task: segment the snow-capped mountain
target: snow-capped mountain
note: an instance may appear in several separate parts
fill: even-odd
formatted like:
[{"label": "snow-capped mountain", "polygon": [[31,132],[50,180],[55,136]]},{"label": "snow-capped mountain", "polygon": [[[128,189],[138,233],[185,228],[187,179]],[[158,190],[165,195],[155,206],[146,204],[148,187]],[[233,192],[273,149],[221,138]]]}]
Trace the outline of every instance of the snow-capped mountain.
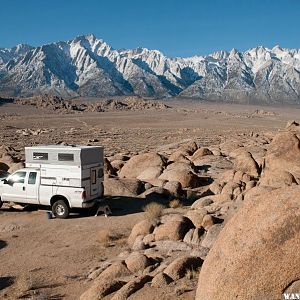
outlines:
[{"label": "snow-capped mountain", "polygon": [[243,102],[280,103],[300,103],[300,49],[284,49],[277,46],[271,49],[260,46],[241,53],[234,49],[229,52],[223,51],[216,52],[206,56],[196,56],[188,58],[169,58],[159,51],[142,48],[123,50],[116,50],[102,40],[97,38],[93,35],[85,35],[66,42],[59,42],[37,47],[22,44],[9,49],[0,49],[0,96],[26,96],[45,93],[68,97],[80,96],[91,97],[95,96],[134,95],[157,97],[167,97],[174,96],[191,97],[209,100],[217,100]]}]

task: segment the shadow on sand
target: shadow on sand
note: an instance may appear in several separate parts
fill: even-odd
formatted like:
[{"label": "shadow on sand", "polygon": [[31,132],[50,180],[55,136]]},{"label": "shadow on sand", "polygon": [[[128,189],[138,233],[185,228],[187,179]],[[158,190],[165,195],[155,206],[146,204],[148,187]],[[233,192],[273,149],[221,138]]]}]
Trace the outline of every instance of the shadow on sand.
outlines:
[{"label": "shadow on sand", "polygon": [[[112,212],[112,216],[119,216],[138,213],[143,211],[143,208],[148,204],[154,202],[165,205],[167,208],[170,201],[170,199],[159,194],[153,193],[146,198],[129,197],[121,196],[114,196],[106,197],[98,204],[102,206],[108,205]],[[47,212],[51,211],[50,207],[27,206],[23,209],[17,209],[12,207],[8,208],[1,208],[2,212],[11,213],[17,212],[21,214],[28,213],[39,210],[45,212],[45,218],[47,218]],[[86,217],[95,216],[98,208],[98,205],[94,207],[86,210],[82,209],[72,209],[70,214],[69,219],[78,218],[82,218]],[[192,204],[194,200],[182,200],[182,205],[187,206]],[[6,246],[6,242],[0,240],[0,249]],[[97,215],[101,216],[101,212]]]},{"label": "shadow on sand", "polygon": [[7,242],[2,240],[0,240],[0,250],[6,247],[7,246]]},{"label": "shadow on sand", "polygon": [[0,290],[2,290],[10,286],[14,283],[14,277],[9,277],[10,276],[6,277],[0,277]]},{"label": "shadow on sand", "polygon": [[[119,216],[138,213],[144,211],[144,208],[147,204],[155,202],[163,205],[168,207],[170,202],[173,198],[168,195],[153,192],[150,194],[148,194],[146,198],[131,197],[123,196],[108,196],[103,198],[99,204],[92,208],[88,209],[72,209],[69,219],[86,217],[95,216],[96,213],[99,206],[103,206],[108,205],[112,212],[112,216]],[[45,211],[45,219],[47,216],[47,212],[51,211],[50,207],[27,206],[22,209],[18,209],[12,208],[2,209],[3,211],[10,212],[28,213],[29,212],[38,210]],[[181,199],[181,206],[191,206],[196,199],[190,198],[188,199]],[[207,194],[202,194],[202,196],[206,196],[211,194],[208,190]],[[211,183],[211,181],[207,179],[206,185]],[[101,213],[98,214],[100,217]],[[1,243],[0,246],[1,249]]]}]

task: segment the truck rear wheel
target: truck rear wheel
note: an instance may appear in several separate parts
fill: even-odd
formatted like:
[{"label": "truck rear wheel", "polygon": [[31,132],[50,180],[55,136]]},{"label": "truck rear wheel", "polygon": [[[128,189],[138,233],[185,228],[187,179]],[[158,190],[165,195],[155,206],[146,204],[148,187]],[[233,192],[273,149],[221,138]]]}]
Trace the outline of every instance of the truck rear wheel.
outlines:
[{"label": "truck rear wheel", "polygon": [[59,200],[55,202],[54,203],[52,206],[52,212],[53,214],[56,218],[65,219],[69,216],[69,208],[65,201],[61,200]]}]

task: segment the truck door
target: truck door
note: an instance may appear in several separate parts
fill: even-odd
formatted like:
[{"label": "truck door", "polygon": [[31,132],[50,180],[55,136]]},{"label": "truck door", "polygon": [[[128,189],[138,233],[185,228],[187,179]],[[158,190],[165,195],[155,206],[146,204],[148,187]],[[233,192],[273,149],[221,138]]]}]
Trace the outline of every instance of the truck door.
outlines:
[{"label": "truck door", "polygon": [[25,182],[26,176],[26,171],[18,171],[10,175],[7,179],[7,184],[3,184],[3,192],[2,197],[4,201],[9,201],[19,203],[26,203],[26,186]]},{"label": "truck door", "polygon": [[97,195],[98,190],[97,181],[97,168],[91,168],[91,181],[90,181],[91,183],[90,194],[92,198],[94,196]]},{"label": "truck door", "polygon": [[35,171],[30,171],[28,177],[27,176],[26,193],[26,202],[30,204],[39,204],[39,193],[38,195],[39,187],[39,181],[40,183],[39,177],[39,173]]}]

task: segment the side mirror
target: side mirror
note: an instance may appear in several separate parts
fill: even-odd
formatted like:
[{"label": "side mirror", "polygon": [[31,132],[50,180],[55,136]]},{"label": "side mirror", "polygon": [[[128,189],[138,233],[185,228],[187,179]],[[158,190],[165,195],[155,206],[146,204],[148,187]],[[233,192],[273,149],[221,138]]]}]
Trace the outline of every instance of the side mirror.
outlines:
[{"label": "side mirror", "polygon": [[9,179],[4,179],[3,182],[5,184],[9,184],[7,185],[13,186],[13,184],[14,182]]}]

